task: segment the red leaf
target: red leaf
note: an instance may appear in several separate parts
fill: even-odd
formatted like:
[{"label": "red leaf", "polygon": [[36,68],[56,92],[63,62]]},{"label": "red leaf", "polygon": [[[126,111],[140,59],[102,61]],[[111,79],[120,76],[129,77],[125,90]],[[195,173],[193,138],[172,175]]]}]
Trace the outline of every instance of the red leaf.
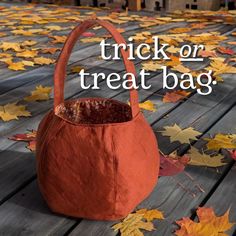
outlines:
[{"label": "red leaf", "polygon": [[175,156],[174,158],[171,156],[163,156],[161,153],[160,156],[160,169],[159,176],[170,176],[178,174],[184,171],[186,164],[189,162],[190,158],[186,155],[185,155],[181,157]]},{"label": "red leaf", "polygon": [[235,54],[234,50],[230,49],[231,48],[222,47],[218,47],[217,49],[220,53],[224,54],[233,55]]},{"label": "red leaf", "polygon": [[233,159],[236,161],[236,150],[231,150],[233,151],[228,150],[230,154],[230,155],[232,158]]},{"label": "red leaf", "polygon": [[35,130],[33,130],[27,133],[21,134],[16,134],[11,137],[9,137],[10,140],[19,141],[24,141],[28,142],[26,141],[31,141],[36,139],[36,133],[37,131]]},{"label": "red leaf", "polygon": [[33,141],[29,141],[26,147],[27,148],[31,151],[34,152],[36,149],[36,140],[31,140]]}]

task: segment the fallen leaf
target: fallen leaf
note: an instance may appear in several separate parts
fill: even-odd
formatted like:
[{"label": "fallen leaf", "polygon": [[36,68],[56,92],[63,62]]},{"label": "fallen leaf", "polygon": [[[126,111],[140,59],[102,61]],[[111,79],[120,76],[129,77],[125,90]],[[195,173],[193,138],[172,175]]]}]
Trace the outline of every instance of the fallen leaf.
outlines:
[{"label": "fallen leaf", "polygon": [[190,69],[186,67],[181,64],[180,64],[176,66],[171,67],[173,68],[172,69],[181,73],[189,73],[191,70]]},{"label": "fallen leaf", "polygon": [[5,42],[2,42],[0,46],[1,50],[2,49],[4,50],[2,51],[13,50],[17,52],[22,51],[20,44],[20,43]]},{"label": "fallen leaf", "polygon": [[219,151],[221,149],[232,149],[236,148],[236,134],[225,134],[217,133],[214,138],[205,138],[203,139],[207,141],[207,145],[206,145],[208,150],[214,150]]},{"label": "fallen leaf", "polygon": [[137,210],[136,213],[137,214],[142,214],[143,218],[149,222],[154,220],[157,219],[164,219],[163,213],[160,211],[156,209],[150,209],[152,210],[144,209],[139,209],[141,210]]},{"label": "fallen leaf", "polygon": [[11,140],[16,141],[24,141],[26,142],[35,140],[36,138],[37,131],[35,130],[31,130],[27,132],[22,134],[16,134],[8,138]]},{"label": "fallen leaf", "polygon": [[199,222],[192,221],[191,219],[186,217],[181,220],[175,222],[180,226],[180,230],[175,231],[175,235],[180,236],[226,236],[228,235],[224,233],[229,230],[234,224],[229,222],[229,210],[222,216],[216,216],[213,209],[204,207],[199,207],[196,212],[199,220]]},{"label": "fallen leaf", "polygon": [[172,103],[179,101],[179,100],[183,100],[185,98],[190,94],[192,93],[190,92],[189,92],[182,90],[176,90],[178,91],[168,92],[166,93],[163,98],[163,102],[165,103],[174,102]]},{"label": "fallen leaf", "polygon": [[83,38],[79,40],[84,43],[89,43],[98,42],[99,43],[103,40],[105,39],[102,37],[93,37],[89,38]]},{"label": "fallen leaf", "polygon": [[37,131],[35,130],[31,130],[26,133],[22,134],[18,134],[14,135],[11,137],[9,137],[10,140],[17,141],[22,141],[27,142],[27,144],[26,148],[27,148],[31,151],[35,151],[36,147],[36,139]]},{"label": "fallen leaf", "polygon": [[160,165],[159,176],[172,176],[180,173],[184,171],[186,164],[189,162],[190,158],[186,155],[185,155],[182,157],[177,156],[177,154],[168,155],[164,155],[160,153]]},{"label": "fallen leaf", "polygon": [[213,167],[217,167],[222,166],[226,164],[228,163],[223,163],[222,161],[224,157],[220,154],[212,156],[205,153],[204,152],[200,153],[195,147],[191,147],[191,148],[188,153],[190,160],[188,164],[191,165],[200,166]]},{"label": "fallen leaf", "polygon": [[142,209],[138,210],[134,213],[128,215],[122,222],[118,223],[111,227],[116,231],[119,231],[121,236],[144,236],[143,232],[141,230],[151,231],[155,230],[153,223],[150,221],[157,219],[164,219],[163,213],[156,209],[149,210],[145,209]]},{"label": "fallen leaf", "polygon": [[7,63],[8,65],[8,69],[14,70],[17,71],[21,70],[25,70],[25,67],[23,66],[25,66],[23,62],[11,62]]},{"label": "fallen leaf", "polygon": [[52,47],[53,48],[44,48],[42,49],[42,53],[46,53],[55,54],[56,52],[62,50],[60,48],[56,48]]},{"label": "fallen leaf", "polygon": [[211,62],[209,67],[206,68],[207,71],[211,70],[215,73],[212,75],[216,76],[218,75],[225,74],[236,73],[236,67],[234,67],[223,62],[216,60],[215,60]]},{"label": "fallen leaf", "polygon": [[74,66],[71,68],[71,72],[74,73],[80,73],[81,70],[84,69],[83,67],[79,66]]},{"label": "fallen leaf", "polygon": [[67,38],[67,36],[51,36],[51,38],[55,39],[51,42],[55,44],[60,43],[65,43],[65,42]]},{"label": "fallen leaf", "polygon": [[16,103],[9,103],[5,105],[0,106],[0,118],[4,121],[9,121],[14,119],[18,119],[18,116],[22,116],[27,117],[31,116],[30,112],[25,109],[27,108],[23,105],[17,105],[17,101]]},{"label": "fallen leaf", "polygon": [[156,109],[154,103],[152,101],[148,100],[144,101],[146,102],[140,103],[139,102],[139,107],[142,109],[154,112],[158,110]]},{"label": "fallen leaf", "polygon": [[35,64],[44,65],[48,65],[53,63],[56,61],[54,59],[42,57],[36,57],[38,58],[34,58],[34,62]]},{"label": "fallen leaf", "polygon": [[202,133],[195,130],[191,127],[185,129],[181,129],[177,124],[172,125],[174,126],[167,126],[163,127],[165,130],[161,132],[163,136],[167,136],[170,137],[170,142],[172,142],[179,141],[181,144],[188,143],[190,144],[190,140],[197,140],[197,136],[201,135]]},{"label": "fallen leaf", "polygon": [[219,47],[217,48],[218,52],[219,52],[223,54],[234,55],[235,54],[234,50],[233,50],[229,48],[223,47]]},{"label": "fallen leaf", "polygon": [[38,52],[35,50],[25,50],[25,51],[17,53],[16,54],[17,57],[30,58],[32,58],[38,55]]},{"label": "fallen leaf", "polygon": [[49,98],[50,92],[51,94],[52,88],[50,87],[44,87],[41,85],[38,86],[37,85],[35,90],[31,92],[31,96],[25,97],[24,100],[28,102],[37,101],[41,101],[48,100]]}]

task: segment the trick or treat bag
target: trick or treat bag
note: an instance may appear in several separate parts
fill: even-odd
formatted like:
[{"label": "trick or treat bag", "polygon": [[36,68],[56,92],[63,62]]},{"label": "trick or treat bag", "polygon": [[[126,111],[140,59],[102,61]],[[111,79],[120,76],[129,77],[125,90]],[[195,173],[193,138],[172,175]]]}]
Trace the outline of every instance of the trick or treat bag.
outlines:
[{"label": "trick or treat bag", "polygon": [[[155,135],[140,111],[137,92],[134,88],[130,89],[130,105],[112,99],[91,97],[64,101],[64,86],[66,74],[66,68],[72,49],[80,35],[88,29],[97,25],[104,27],[113,37],[117,44],[125,43],[124,39],[112,25],[104,21],[94,20],[86,20],[78,26],[70,33],[57,62],[54,75],[54,109],[47,114],[41,122],[38,129],[36,150],[38,182],[43,196],[52,211],[69,216],[100,220],[114,220],[124,218],[144,199],[150,194],[157,182],[159,169],[159,154]],[[122,49],[121,53],[127,72],[135,74],[134,64],[128,60],[128,52]]]}]

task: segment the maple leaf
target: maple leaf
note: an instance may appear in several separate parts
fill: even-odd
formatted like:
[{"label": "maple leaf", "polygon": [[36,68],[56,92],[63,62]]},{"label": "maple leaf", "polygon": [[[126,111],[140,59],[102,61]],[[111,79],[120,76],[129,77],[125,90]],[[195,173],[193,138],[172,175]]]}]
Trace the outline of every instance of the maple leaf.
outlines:
[{"label": "maple leaf", "polygon": [[169,29],[169,33],[177,34],[189,32],[193,29],[189,28],[175,28],[170,30]]},{"label": "maple leaf", "polygon": [[226,164],[228,163],[222,163],[222,161],[224,157],[220,154],[213,156],[208,155],[205,153],[200,153],[195,147],[191,147],[191,148],[188,153],[190,158],[190,160],[188,164],[198,166],[216,167],[222,166]]},{"label": "maple leaf", "polygon": [[182,130],[177,124],[172,125],[174,126],[165,126],[164,128],[165,130],[161,132],[163,136],[167,136],[171,138],[170,139],[171,142],[178,141],[182,144],[187,143],[191,144],[190,143],[190,140],[197,140],[197,136],[201,135],[202,133],[195,130],[193,129],[195,128],[190,127]]},{"label": "maple leaf", "polygon": [[26,141],[26,142],[35,140],[36,139],[37,131],[35,130],[31,130],[27,132],[22,134],[16,134],[11,137],[7,138],[14,141]]},{"label": "maple leaf", "polygon": [[180,226],[180,229],[175,232],[175,235],[180,236],[228,236],[224,233],[231,228],[234,224],[229,222],[229,210],[222,216],[216,216],[213,209],[204,207],[199,207],[197,211],[197,217],[198,215],[199,222],[195,222],[190,219],[191,218],[186,218],[186,217],[181,220],[175,222]]},{"label": "maple leaf", "polygon": [[22,60],[24,61],[20,61],[26,66],[34,66],[34,62],[30,61]]},{"label": "maple leaf", "polygon": [[98,42],[99,43],[103,40],[105,39],[102,37],[94,37],[90,38],[83,38],[79,40],[84,43],[89,43]]},{"label": "maple leaf", "polygon": [[71,72],[74,73],[78,73],[83,69],[85,69],[83,67],[79,66],[73,66],[75,67],[71,67]]},{"label": "maple leaf", "polygon": [[62,30],[61,26],[53,25],[49,25],[51,26],[45,26],[45,28],[51,31],[58,31]]},{"label": "maple leaf", "polygon": [[42,57],[36,57],[38,58],[34,58],[34,62],[35,64],[44,65],[48,65],[53,63],[56,61],[54,59]]},{"label": "maple leaf", "polygon": [[236,67],[234,67],[218,60],[215,60],[211,62],[209,67],[205,68],[208,70],[212,70],[214,72],[214,76],[216,76],[222,74],[236,73]]},{"label": "maple leaf", "polygon": [[208,141],[207,145],[206,145],[208,150],[215,150],[220,151],[218,150],[223,148],[226,149],[232,149],[236,148],[236,134],[225,134],[217,133],[214,138],[204,138],[204,140]]},{"label": "maple leaf", "polygon": [[180,64],[176,66],[171,67],[173,68],[172,69],[181,73],[189,73],[190,71],[190,69],[186,67],[181,64]]},{"label": "maple leaf", "polygon": [[46,48],[42,49],[42,53],[47,53],[54,54],[59,50],[60,52],[61,49],[60,48],[56,48],[52,47],[53,48]]},{"label": "maple leaf", "polygon": [[19,29],[21,30],[15,30],[11,31],[14,35],[18,35],[29,36],[34,36],[33,32],[25,30]]},{"label": "maple leaf", "polygon": [[177,152],[174,152],[169,155],[165,155],[161,153],[160,154],[160,167],[159,176],[172,176],[180,173],[184,171],[185,167],[189,161],[191,159],[186,155],[185,155],[181,157],[177,156]]},{"label": "maple leaf", "polygon": [[154,72],[161,69],[163,66],[164,65],[160,62],[154,61],[147,61],[149,62],[142,63],[142,69],[149,71],[154,71]]},{"label": "maple leaf", "polygon": [[0,46],[1,49],[3,49],[3,51],[12,50],[16,51],[17,52],[18,52],[22,50],[20,44],[18,43],[6,42],[2,42],[2,44]]},{"label": "maple leaf", "polygon": [[155,106],[152,101],[148,100],[144,101],[146,102],[140,103],[139,102],[139,106],[142,110],[143,109],[154,112],[158,109],[155,108]]},{"label": "maple leaf", "polygon": [[22,116],[26,117],[31,116],[30,112],[25,109],[27,108],[23,105],[17,105],[17,101],[16,103],[9,103],[5,105],[1,106],[0,107],[0,118],[4,121],[9,121],[14,119],[18,119],[18,116]]},{"label": "maple leaf", "polygon": [[176,90],[178,91],[168,92],[164,95],[163,100],[164,103],[173,102],[173,103],[183,99],[187,97],[190,93],[191,95],[191,92],[189,92],[182,90]]},{"label": "maple leaf", "polygon": [[182,63],[180,61],[179,59],[180,58],[172,55],[168,57],[172,60],[166,62],[166,64],[165,62],[166,66],[170,66],[171,67],[176,66]]},{"label": "maple leaf", "polygon": [[157,219],[164,219],[163,213],[160,211],[156,209],[150,209],[152,210],[144,209],[139,209],[141,210],[137,210],[136,213],[137,214],[142,214],[143,218],[149,222],[154,220]]},{"label": "maple leaf", "polygon": [[33,152],[36,150],[36,140],[31,140],[33,141],[29,141],[26,147],[28,149]]},{"label": "maple leaf", "polygon": [[51,42],[55,44],[60,43],[65,43],[65,42],[67,38],[67,36],[51,36],[51,38],[55,39]]},{"label": "maple leaf", "polygon": [[38,52],[35,50],[25,50],[25,51],[17,53],[16,56],[19,57],[28,58],[32,58],[38,55]]},{"label": "maple leaf", "polygon": [[220,53],[225,54],[232,55],[236,53],[232,50],[233,49],[223,47],[218,47],[217,49]]},{"label": "maple leaf", "polygon": [[26,148],[27,148],[31,151],[35,151],[36,147],[36,139],[37,131],[35,130],[31,130],[26,133],[22,134],[16,134],[11,137],[7,138],[14,141],[20,141],[27,142],[27,144]]},{"label": "maple leaf", "polygon": [[136,236],[134,235],[140,236],[144,236],[144,235],[141,230],[152,231],[155,229],[153,223],[151,222],[145,222],[141,219],[143,219],[143,215],[141,214],[129,214],[123,221],[111,227],[116,231],[120,230],[121,236],[132,236],[130,235]]},{"label": "maple leaf", "polygon": [[35,90],[31,92],[31,96],[25,97],[24,100],[29,102],[36,101],[40,101],[47,100],[49,99],[49,95],[51,92],[52,88],[50,87],[44,87],[41,85],[38,86],[37,85]]},{"label": "maple leaf", "polygon": [[8,69],[14,70],[17,71],[21,70],[25,70],[25,66],[24,68],[25,64],[22,62],[12,62],[10,61],[6,64],[8,64]]},{"label": "maple leaf", "polygon": [[28,40],[21,43],[22,46],[32,46],[36,44],[37,44],[37,42],[32,40]]}]

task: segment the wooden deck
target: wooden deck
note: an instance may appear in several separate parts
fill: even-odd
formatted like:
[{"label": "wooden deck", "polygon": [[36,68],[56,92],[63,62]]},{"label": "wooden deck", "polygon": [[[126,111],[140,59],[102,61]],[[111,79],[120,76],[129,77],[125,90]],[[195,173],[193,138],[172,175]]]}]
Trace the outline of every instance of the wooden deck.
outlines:
[{"label": "wooden deck", "polygon": [[[93,221],[82,219],[74,219],[52,214],[40,194],[37,184],[34,153],[29,152],[21,142],[9,141],[8,137],[18,133],[23,133],[28,129],[37,129],[38,124],[46,112],[52,108],[53,98],[48,101],[33,103],[27,103],[27,109],[32,113],[32,117],[8,122],[0,122],[0,235],[36,235],[109,236],[117,234],[110,227],[114,222]],[[155,226],[157,230],[144,235],[151,235],[170,236],[177,227],[173,222],[184,217],[189,217],[196,219],[195,211],[198,206],[213,206],[217,215],[221,215],[230,207],[230,222],[236,222],[236,170],[234,161],[228,158],[228,164],[220,168],[212,168],[187,166],[184,173],[173,176],[160,178],[158,184],[152,193],[138,208],[157,208],[164,212],[165,220],[161,221],[156,221]],[[213,87],[213,92],[207,96],[202,96],[194,92],[189,98],[177,103],[163,103],[161,95],[165,93],[162,88],[162,81],[160,73],[151,73],[149,81],[153,89],[146,91],[139,89],[140,101],[150,100],[154,102],[157,108],[157,112],[143,111],[154,131],[161,131],[163,126],[177,124],[183,128],[191,126],[204,134],[198,141],[190,143],[199,149],[204,146],[203,138],[218,133],[236,133],[236,74],[224,74],[224,82]],[[31,92],[39,84],[52,86],[53,65],[28,68],[26,71],[11,71],[1,62],[0,67],[0,105],[21,100]],[[97,43],[77,44],[70,59],[68,68],[77,65],[84,66],[89,73],[101,71],[105,73],[116,72],[124,73],[124,65],[120,62],[99,60],[100,49]],[[102,90],[84,91],[78,86],[78,77],[74,74],[69,74],[66,83],[66,98],[92,96],[111,97],[126,102],[129,94],[121,89],[113,91],[105,86],[104,81],[100,83]],[[214,23],[203,29],[195,29],[194,33],[218,31],[223,35],[227,35],[232,42],[236,39],[230,34],[236,30],[235,24]],[[177,142],[171,143],[158,132],[155,132],[161,150],[167,154],[179,148],[181,154],[186,153],[190,145],[181,145]],[[151,26],[148,30],[155,34],[164,34],[171,28],[188,26],[187,22],[171,22],[164,25]],[[139,27],[139,22],[134,21],[125,23],[119,26],[125,29],[123,35],[126,39],[138,32],[147,30]],[[21,42],[30,38],[25,36],[15,36],[4,27],[5,36],[0,38],[1,41]],[[43,46],[49,40],[45,35],[32,38],[38,41],[37,47]],[[65,35],[69,33],[70,29],[56,32],[57,35]],[[209,59],[200,64],[201,69],[209,64]],[[136,59],[135,63],[138,70],[141,66],[141,61]],[[236,233],[236,225],[235,224],[228,235]],[[98,29],[95,34],[102,35],[106,31]],[[92,10],[80,9],[81,15]],[[76,22],[63,24],[69,26],[75,26]],[[107,14],[105,10],[97,13],[99,15]],[[0,2],[0,6],[10,7],[11,6]],[[150,15],[150,13],[137,13],[144,15]],[[56,58],[58,54],[54,54],[52,58]],[[0,20],[5,18],[0,15]],[[187,174],[191,175],[191,179]]]}]

